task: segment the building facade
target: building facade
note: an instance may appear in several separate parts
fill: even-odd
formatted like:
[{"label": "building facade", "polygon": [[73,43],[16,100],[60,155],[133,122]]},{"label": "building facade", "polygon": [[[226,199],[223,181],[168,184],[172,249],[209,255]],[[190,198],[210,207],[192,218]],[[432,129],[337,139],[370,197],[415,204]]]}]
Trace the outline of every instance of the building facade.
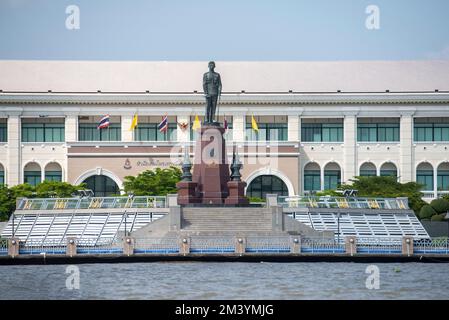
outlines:
[{"label": "building facade", "polygon": [[[262,198],[268,193],[294,195],[319,190],[332,189],[356,176],[394,175],[402,182],[416,181],[423,184],[426,198],[433,198],[449,192],[449,62],[421,62],[271,63],[217,62],[217,71],[222,74],[223,92],[219,106],[219,121],[229,123],[226,137],[229,153],[235,144],[243,163],[242,175],[247,184],[247,195]],[[157,167],[180,166],[184,147],[194,148],[195,132],[192,127],[195,117],[204,115],[204,97],[201,91],[201,77],[207,66],[207,62],[152,62],[132,64],[121,62],[46,62],[0,61],[4,73],[0,77],[0,183],[12,186],[24,182],[36,184],[44,180],[66,181],[74,184],[85,183],[100,196],[118,194],[126,176]],[[166,114],[170,125],[166,134],[159,132],[157,125]],[[110,126],[105,129],[97,129],[100,118],[110,114]],[[139,121],[136,130],[130,130],[132,119],[137,113]],[[260,130],[256,133],[250,124],[253,116]]]}]

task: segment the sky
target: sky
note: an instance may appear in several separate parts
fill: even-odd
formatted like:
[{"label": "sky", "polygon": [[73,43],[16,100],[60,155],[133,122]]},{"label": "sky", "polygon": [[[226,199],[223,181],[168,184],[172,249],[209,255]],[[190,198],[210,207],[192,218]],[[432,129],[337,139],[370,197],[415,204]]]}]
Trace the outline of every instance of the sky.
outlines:
[{"label": "sky", "polygon": [[[199,61],[210,60],[233,61],[328,61],[353,60],[412,60],[449,59],[449,1],[443,0],[127,0],[0,0],[0,59],[51,60],[145,60],[168,61]],[[72,5],[79,7],[79,28],[73,28],[76,24],[72,11],[66,12],[67,7]],[[373,11],[366,12],[368,6],[377,6],[379,15],[373,16]]]}]

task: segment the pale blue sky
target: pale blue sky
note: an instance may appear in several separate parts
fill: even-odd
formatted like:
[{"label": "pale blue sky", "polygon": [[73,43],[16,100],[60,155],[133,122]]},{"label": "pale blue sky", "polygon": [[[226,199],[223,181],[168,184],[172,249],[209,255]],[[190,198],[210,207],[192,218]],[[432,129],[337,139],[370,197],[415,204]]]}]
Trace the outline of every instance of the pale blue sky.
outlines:
[{"label": "pale blue sky", "polygon": [[[129,60],[358,60],[396,60],[449,59],[449,0],[249,0],[69,0],[0,0],[0,59]],[[80,30],[69,30],[65,28],[66,7],[72,3],[80,7]],[[377,5],[380,9],[380,30],[368,30],[365,26],[366,15],[365,8],[369,5]]]}]

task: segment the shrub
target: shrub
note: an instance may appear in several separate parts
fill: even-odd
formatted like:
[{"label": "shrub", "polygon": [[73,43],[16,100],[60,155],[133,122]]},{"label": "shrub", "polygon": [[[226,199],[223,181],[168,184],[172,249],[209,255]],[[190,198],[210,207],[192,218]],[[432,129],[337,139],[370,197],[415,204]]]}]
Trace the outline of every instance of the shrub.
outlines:
[{"label": "shrub", "polygon": [[433,216],[437,214],[437,212],[429,205],[424,205],[421,209],[419,213],[419,217],[422,219],[429,219]]},{"label": "shrub", "polygon": [[447,214],[435,214],[437,215],[433,215],[431,218],[431,221],[444,221],[445,219],[445,215]]},{"label": "shrub", "polygon": [[445,213],[449,211],[449,201],[439,198],[441,199],[436,199],[431,202],[430,204],[435,211],[440,214],[441,213]]},{"label": "shrub", "polygon": [[262,203],[266,202],[266,200],[262,198],[256,197],[248,197],[249,201],[253,203]]}]

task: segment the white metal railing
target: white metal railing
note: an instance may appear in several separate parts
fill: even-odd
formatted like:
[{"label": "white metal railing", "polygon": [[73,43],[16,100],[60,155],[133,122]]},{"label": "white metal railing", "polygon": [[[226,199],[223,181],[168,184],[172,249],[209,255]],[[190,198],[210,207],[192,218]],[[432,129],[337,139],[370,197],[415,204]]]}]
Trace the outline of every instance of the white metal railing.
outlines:
[{"label": "white metal railing", "polygon": [[290,237],[280,236],[250,236],[252,237],[247,237],[246,241],[246,252],[263,253],[282,253],[282,252],[286,253],[290,252]]},{"label": "white metal railing", "polygon": [[402,254],[402,238],[364,238],[360,237],[362,238],[357,238],[356,249],[357,247],[357,253],[382,254]]},{"label": "white metal railing", "polygon": [[191,238],[190,248],[190,252],[195,253],[230,253],[235,252],[235,237],[229,237],[225,236],[217,238],[217,237],[200,236],[196,236]]},{"label": "white metal railing", "polygon": [[438,191],[437,194],[438,198],[440,198],[446,195],[449,195],[449,191]]},{"label": "white metal railing", "polygon": [[95,239],[91,240],[76,240],[76,254],[89,254],[93,255],[104,254],[123,254],[123,249],[122,244],[116,241],[97,241]]},{"label": "white metal railing", "polygon": [[280,196],[278,199],[279,204],[284,207],[297,208],[340,208],[345,209],[349,208],[366,209],[409,209],[408,203],[408,199],[404,198],[376,198],[354,197],[332,197],[324,196],[320,197],[316,196]]},{"label": "white metal railing", "polygon": [[442,239],[425,239],[415,240],[414,243],[414,252],[424,254],[428,253],[439,254],[449,254],[449,240],[448,238],[444,238]]},{"label": "white metal railing", "polygon": [[423,198],[427,199],[431,199],[435,198],[435,192],[433,191],[421,191],[422,195],[423,193]]},{"label": "white metal railing", "polygon": [[165,208],[167,204],[165,196],[135,196],[134,198],[124,197],[101,197],[79,198],[24,198],[20,199],[17,205],[17,210],[59,210],[82,209],[100,209],[123,208]]},{"label": "white metal railing", "polygon": [[8,252],[8,241],[5,239],[0,239],[0,255],[6,255]]},{"label": "white metal railing", "polygon": [[172,237],[165,238],[155,238],[139,239],[135,239],[134,246],[134,253],[141,254],[149,253],[162,254],[179,253],[179,239]]},{"label": "white metal railing", "polygon": [[342,242],[338,242],[334,239],[312,238],[305,238],[301,240],[301,252],[306,253],[345,253],[345,247]]},{"label": "white metal railing", "polygon": [[40,241],[28,241],[24,242],[19,242],[19,254],[37,255],[42,254],[59,254],[63,255],[66,254],[66,250],[67,246],[64,244],[62,244],[58,241],[48,241],[44,242]]}]

